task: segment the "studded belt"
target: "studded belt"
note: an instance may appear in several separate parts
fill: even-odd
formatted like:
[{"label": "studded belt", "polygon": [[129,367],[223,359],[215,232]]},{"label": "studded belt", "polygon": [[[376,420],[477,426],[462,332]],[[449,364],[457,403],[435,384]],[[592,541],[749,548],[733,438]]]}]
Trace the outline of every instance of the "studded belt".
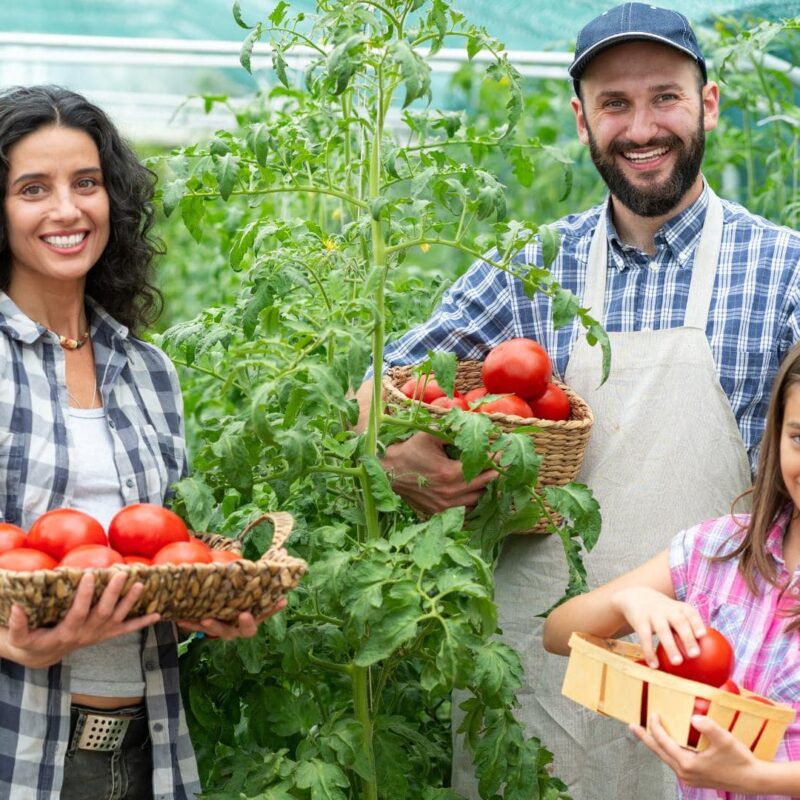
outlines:
[{"label": "studded belt", "polygon": [[147,717],[144,705],[110,711],[105,711],[74,705],[70,708],[73,732],[71,739],[78,749],[109,752],[121,750],[125,746],[133,746],[143,744],[148,735]]}]

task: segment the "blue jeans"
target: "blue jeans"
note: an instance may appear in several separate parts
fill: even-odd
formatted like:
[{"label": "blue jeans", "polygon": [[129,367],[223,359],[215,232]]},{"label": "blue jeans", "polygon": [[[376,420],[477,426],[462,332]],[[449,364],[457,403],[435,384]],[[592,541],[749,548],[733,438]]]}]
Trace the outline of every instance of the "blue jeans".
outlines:
[{"label": "blue jeans", "polygon": [[117,749],[105,751],[84,749],[78,746],[86,715],[93,710],[72,706],[70,742],[65,761],[64,780],[59,800],[152,800],[152,748],[145,708],[95,712],[107,716],[132,716],[123,740]]}]

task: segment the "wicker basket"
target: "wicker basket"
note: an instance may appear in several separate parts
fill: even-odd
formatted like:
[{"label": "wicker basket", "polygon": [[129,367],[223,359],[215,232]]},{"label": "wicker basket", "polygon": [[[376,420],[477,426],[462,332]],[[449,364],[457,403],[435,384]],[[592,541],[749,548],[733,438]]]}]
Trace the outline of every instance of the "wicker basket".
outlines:
[{"label": "wicker basket", "polygon": [[[242,611],[258,616],[271,609],[281,596],[296,586],[307,570],[306,562],[278,550],[291,533],[293,517],[285,512],[267,513],[254,520],[235,538],[207,533],[194,534],[214,549],[241,551],[244,538],[260,521],[269,520],[274,528],[273,540],[269,549],[256,561],[243,560],[226,563],[200,563],[153,565],[137,564],[115,565],[109,568],[92,570],[96,582],[94,599],[96,603],[112,575],[121,570],[130,574],[123,593],[137,580],[145,585],[144,591],[129,616],[134,617],[158,611],[165,620],[194,620],[208,617],[228,622],[235,620]],[[70,607],[73,595],[85,570],[59,566],[55,569],[32,572],[0,571],[0,624],[6,625],[13,604],[18,604],[26,610],[30,627],[50,626],[61,620]]]},{"label": "wicker basket", "polygon": [[[558,421],[535,418],[528,419],[501,413],[488,413],[489,418],[504,431],[511,431],[524,425],[533,426],[537,429],[530,434],[537,452],[542,458],[539,475],[539,485],[544,486],[561,486],[575,479],[581,467],[594,420],[592,412],[587,403],[568,386],[560,381],[553,380],[567,394],[571,407],[570,419]],[[391,410],[391,405],[408,407],[413,401],[401,392],[400,388],[414,374],[415,366],[391,367],[383,377],[383,395]],[[459,361],[454,388],[463,393],[482,385],[482,362],[475,360]],[[542,533],[547,531],[546,523],[541,523],[529,530],[516,531],[517,534]],[[434,415],[446,415],[450,410],[427,405],[425,409]]]},{"label": "wicker basket", "polygon": [[[564,695],[596,712],[629,723],[640,724],[643,718],[649,723],[650,714],[657,713],[665,730],[682,746],[704,751],[708,744],[705,736],[701,736],[696,746],[688,744],[695,698],[700,697],[710,701],[707,715],[734,735],[761,760],[772,760],[787,727],[795,717],[795,709],[782,705],[768,705],[753,699],[759,696],[742,688],[740,696],[706,684],[678,677],[634,662],[642,657],[641,647],[634,643],[611,639],[603,639],[584,633],[573,633],[570,639],[571,652],[562,691]],[[646,707],[641,703],[646,687]]]}]

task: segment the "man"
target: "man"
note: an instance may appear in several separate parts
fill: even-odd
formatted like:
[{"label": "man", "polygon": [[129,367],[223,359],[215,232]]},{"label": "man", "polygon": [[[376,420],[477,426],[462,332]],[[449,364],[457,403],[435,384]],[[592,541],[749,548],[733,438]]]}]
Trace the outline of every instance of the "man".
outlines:
[{"label": "man", "polygon": [[[461,358],[481,358],[498,342],[521,335],[538,340],[553,357],[555,371],[594,408],[595,425],[579,480],[589,485],[600,503],[604,524],[598,545],[586,559],[590,585],[599,585],[660,551],[675,532],[702,519],[727,513],[735,496],[750,485],[772,380],[781,357],[800,336],[800,235],[756,217],[737,204],[719,200],[700,175],[705,133],[717,127],[719,88],[707,79],[705,60],[687,20],[676,12],[641,3],[625,3],[590,21],[580,33],[570,71],[577,93],[572,102],[580,140],[589,147],[596,167],[610,191],[604,204],[556,222],[562,237],[560,254],[551,268],[554,278],[577,295],[609,332],[612,352],[611,378],[600,387],[600,353],[587,345],[577,325],[554,331],[547,298],[527,299],[519,282],[479,261],[447,292],[432,318],[386,349],[387,364],[422,362],[428,349],[451,350]],[[527,682],[519,694],[519,718],[555,755],[554,772],[566,781],[574,800],[634,800],[675,797],[674,778],[617,722],[603,719],[560,697],[565,661],[542,651],[541,621],[532,616],[559,598],[567,581],[563,553],[555,537],[511,536],[505,542],[496,570],[496,595],[503,638],[521,653]],[[387,449],[384,464],[396,476],[394,486],[416,508],[431,513],[452,505],[473,505],[493,474],[488,472],[465,485],[458,463],[447,459],[438,441],[421,434]],[[476,799],[470,755],[456,742],[454,789]],[[541,264],[541,253],[534,245],[523,254],[525,263]],[[369,381],[358,392],[367,407]]]}]

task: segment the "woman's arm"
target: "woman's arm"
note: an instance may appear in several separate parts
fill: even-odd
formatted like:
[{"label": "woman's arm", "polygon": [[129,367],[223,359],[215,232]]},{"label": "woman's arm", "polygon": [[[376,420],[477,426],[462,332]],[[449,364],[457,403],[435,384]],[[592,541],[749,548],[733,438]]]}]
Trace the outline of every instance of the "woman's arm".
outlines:
[{"label": "woman's arm", "polygon": [[675,643],[676,632],[689,656],[699,654],[696,639],[706,631],[698,611],[685,603],[675,600],[668,558],[668,550],[664,550],[658,555],[631,571],[592,591],[572,598],[551,612],[544,626],[544,646],[548,651],[562,655],[569,655],[568,641],[573,631],[581,631],[603,637],[617,636],[633,632],[637,635],[642,646],[644,657],[651,666],[657,666],[653,644],[653,635],[659,636],[672,663],[680,663],[682,658]]}]

